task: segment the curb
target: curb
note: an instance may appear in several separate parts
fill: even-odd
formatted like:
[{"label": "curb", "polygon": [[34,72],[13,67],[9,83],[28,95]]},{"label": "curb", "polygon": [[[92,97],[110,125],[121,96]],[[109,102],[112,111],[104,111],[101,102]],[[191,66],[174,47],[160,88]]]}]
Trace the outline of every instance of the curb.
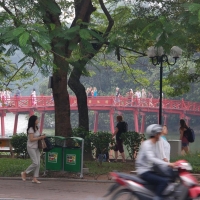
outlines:
[{"label": "curb", "polygon": [[[54,181],[69,182],[84,182],[99,183],[116,183],[112,180],[96,180],[80,179],[73,179],[57,178],[39,178],[39,180],[44,181]],[[21,177],[0,177],[0,180],[21,180]],[[31,181],[31,178],[29,177],[25,180],[30,181]]]}]

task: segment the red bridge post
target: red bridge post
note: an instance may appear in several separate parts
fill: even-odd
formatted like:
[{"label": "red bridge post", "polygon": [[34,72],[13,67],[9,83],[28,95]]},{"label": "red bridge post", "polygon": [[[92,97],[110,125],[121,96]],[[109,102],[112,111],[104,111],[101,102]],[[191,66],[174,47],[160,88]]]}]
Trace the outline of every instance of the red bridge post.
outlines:
[{"label": "red bridge post", "polygon": [[4,118],[6,114],[3,112],[1,114],[1,135],[4,136],[5,136],[5,123]]},{"label": "red bridge post", "polygon": [[145,113],[141,113],[142,117],[141,126],[140,133],[144,133],[145,126],[146,118],[146,114]]},{"label": "red bridge post", "polygon": [[14,136],[17,132],[18,118],[19,113],[15,113],[15,118],[14,125],[13,134]]},{"label": "red bridge post", "polygon": [[114,133],[114,111],[112,110],[111,109],[109,113],[110,117],[110,129],[111,133]]},{"label": "red bridge post", "polygon": [[134,123],[135,131],[138,132],[139,132],[138,118],[138,111],[134,111],[133,116],[134,114]]},{"label": "red bridge post", "polygon": [[185,118],[186,120],[186,124],[189,126],[190,117],[186,116]]},{"label": "red bridge post", "polygon": [[185,115],[183,111],[181,114],[180,112],[180,119],[185,119]]},{"label": "red bridge post", "polygon": [[34,114],[34,110],[32,109],[30,110],[29,111],[29,116],[35,115]]},{"label": "red bridge post", "polygon": [[98,131],[98,124],[99,112],[97,111],[94,112],[95,116],[93,117],[95,117],[94,122],[94,133]]}]

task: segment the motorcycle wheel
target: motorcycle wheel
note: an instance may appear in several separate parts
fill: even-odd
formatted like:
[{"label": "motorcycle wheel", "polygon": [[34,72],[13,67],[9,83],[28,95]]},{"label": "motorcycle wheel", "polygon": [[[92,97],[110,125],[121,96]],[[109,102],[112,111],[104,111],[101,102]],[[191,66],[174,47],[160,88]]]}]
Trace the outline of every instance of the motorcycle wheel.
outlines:
[{"label": "motorcycle wheel", "polygon": [[113,200],[140,200],[136,197],[138,196],[135,196],[131,190],[126,189],[122,189],[120,190],[114,194],[112,198],[110,199]]}]

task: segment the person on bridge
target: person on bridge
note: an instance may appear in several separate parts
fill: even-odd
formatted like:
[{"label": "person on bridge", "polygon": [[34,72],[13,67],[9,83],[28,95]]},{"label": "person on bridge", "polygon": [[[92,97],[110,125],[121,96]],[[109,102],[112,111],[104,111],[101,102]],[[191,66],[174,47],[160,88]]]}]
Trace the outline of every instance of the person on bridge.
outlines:
[{"label": "person on bridge", "polygon": [[38,141],[44,139],[45,137],[45,135],[40,135],[39,131],[38,130],[38,126],[39,120],[38,122],[38,117],[34,115],[32,115],[29,119],[28,123],[27,134],[28,138],[27,145],[27,150],[32,161],[32,164],[23,172],[21,172],[21,177],[24,182],[26,179],[26,174],[28,174],[32,171],[34,171],[34,175],[33,178],[32,183],[42,183],[36,179],[39,177],[40,161],[40,152],[38,146]]},{"label": "person on bridge", "polygon": [[93,89],[93,96],[96,97],[97,97],[98,94],[97,89],[95,86]]},{"label": "person on bridge", "polygon": [[32,105],[35,106],[37,105],[36,92],[34,88],[31,93],[32,101]]},{"label": "person on bridge", "polygon": [[120,92],[118,87],[116,87],[115,100],[115,104],[120,102]]},{"label": "person on bridge", "polygon": [[126,93],[127,99],[127,103],[126,104],[127,106],[131,106],[132,105],[133,97],[133,90],[132,89],[128,89],[130,90]]},{"label": "person on bridge", "polygon": [[125,155],[123,145],[123,140],[121,139],[121,135],[124,131],[125,122],[123,120],[122,116],[120,115],[118,116],[117,117],[117,123],[118,121],[116,128],[115,127],[115,132],[113,133],[113,137],[116,136],[116,144],[114,149],[115,153],[115,162],[117,162],[118,154],[118,150],[121,154],[122,158],[122,162],[126,162],[125,157]]},{"label": "person on bridge", "polygon": [[180,134],[180,139],[182,142],[182,153],[185,154],[185,153],[188,154],[189,152],[189,142],[186,136],[187,135],[188,125],[187,127],[186,123],[184,119],[181,119],[180,122],[180,130],[179,128]]},{"label": "person on bridge", "polygon": [[21,95],[20,87],[18,87],[18,89],[16,91],[15,95],[16,97],[20,97]]}]

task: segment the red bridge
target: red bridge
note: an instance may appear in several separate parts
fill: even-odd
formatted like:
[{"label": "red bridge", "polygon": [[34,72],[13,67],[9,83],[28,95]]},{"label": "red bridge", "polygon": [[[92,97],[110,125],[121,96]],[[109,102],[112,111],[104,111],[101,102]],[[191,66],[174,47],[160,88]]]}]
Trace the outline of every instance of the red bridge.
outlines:
[{"label": "red bridge", "polygon": [[[145,118],[147,113],[154,113],[158,115],[159,107],[159,99],[139,98],[141,99],[135,98],[131,99],[126,97],[120,97],[120,99],[116,99],[112,96],[100,96],[96,97],[88,97],[88,106],[89,110],[95,111],[94,128],[95,133],[98,129],[98,117],[100,112],[108,112],[110,119],[110,128],[111,132],[114,132],[114,120],[113,116],[116,111],[119,115],[126,112],[133,113],[133,120],[135,131],[143,133],[145,126]],[[13,130],[13,134],[16,134],[17,130],[18,119],[18,115],[26,113],[30,115],[33,115],[35,111],[41,113],[40,126],[40,133],[43,129],[45,113],[52,111],[54,111],[54,102],[52,96],[37,96],[35,100],[29,96],[23,96],[21,97],[12,97],[6,100],[6,99],[2,100],[0,105],[1,127],[1,135],[4,136],[5,134],[5,129],[4,118],[8,112],[15,113],[15,120]],[[186,119],[187,123],[188,123],[191,116],[200,116],[200,102],[193,102],[181,100],[175,100],[163,99],[163,110],[164,124],[167,124],[167,118],[169,114],[175,114],[179,115],[181,119]],[[72,111],[77,109],[77,101],[75,96],[70,96],[70,106]],[[140,128],[139,130],[139,125],[138,116],[141,115],[142,119]]]}]

